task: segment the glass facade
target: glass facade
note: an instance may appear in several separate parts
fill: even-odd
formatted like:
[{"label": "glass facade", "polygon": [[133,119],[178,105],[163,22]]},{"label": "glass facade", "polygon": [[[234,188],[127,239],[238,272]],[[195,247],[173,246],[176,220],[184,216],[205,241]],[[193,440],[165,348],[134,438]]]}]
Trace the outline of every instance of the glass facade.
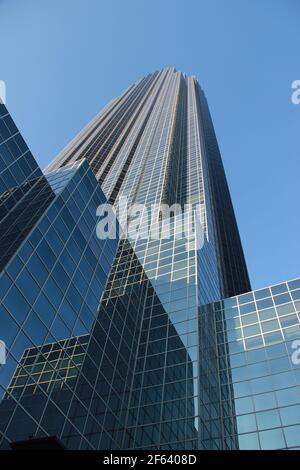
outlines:
[{"label": "glass facade", "polygon": [[[0,105],[0,338],[6,343],[7,363],[0,365],[0,448],[5,449],[22,440],[54,436],[68,449],[193,449],[294,448],[298,446],[296,431],[300,424],[298,370],[291,357],[299,326],[298,307],[300,286],[298,280],[252,292],[227,183],[206,99],[195,77],[189,77],[169,67],[144,77],[107,105],[70,143],[44,172],[40,170],[4,106]],[[108,201],[116,208],[125,196],[129,205],[138,204],[141,215],[140,236],[123,238],[97,238],[97,208]],[[146,216],[153,204],[171,206],[175,204],[184,209],[185,232],[180,236],[182,217],[174,211],[169,218],[160,209],[150,221]],[[119,213],[119,223],[123,222],[124,214]]]},{"label": "glass facade", "polygon": [[213,316],[216,323],[219,353],[218,357],[222,386],[226,394],[230,387],[232,398],[229,402],[223,401],[223,409],[225,410],[224,421],[236,423],[235,432],[239,449],[273,449],[300,448],[299,424],[300,420],[300,285],[300,279],[297,279],[235,297],[203,307],[200,313],[205,316]]},{"label": "glass facade", "polygon": [[[1,226],[0,325],[1,339],[6,345],[6,363],[0,366],[0,410],[1,448],[7,448],[9,442],[27,438],[31,435],[47,434],[51,428],[51,423],[65,416],[64,402],[52,397],[52,384],[55,398],[63,383],[70,390],[80,366],[71,344],[77,336],[79,342],[91,330],[117,247],[117,239],[98,240],[95,229],[97,224],[96,209],[106,199],[86,161],[84,160],[41,176],[29,175],[28,180],[4,193],[3,204],[16,194],[16,198],[3,215]],[[68,362],[67,372],[58,359],[59,351],[49,351],[50,345],[63,352],[63,361]],[[50,419],[44,428],[45,413]]]},{"label": "glass facade", "polygon": [[4,104],[0,100],[0,192],[1,196],[7,191],[21,185],[26,181],[42,175],[42,172],[31,153],[6,108]]}]

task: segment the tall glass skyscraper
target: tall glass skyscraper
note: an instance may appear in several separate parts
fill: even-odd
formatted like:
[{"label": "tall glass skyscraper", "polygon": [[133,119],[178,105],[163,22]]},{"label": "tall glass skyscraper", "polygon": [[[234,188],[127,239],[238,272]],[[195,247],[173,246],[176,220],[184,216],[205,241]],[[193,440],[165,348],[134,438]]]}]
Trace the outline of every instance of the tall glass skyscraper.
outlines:
[{"label": "tall glass skyscraper", "polygon": [[[146,76],[109,103],[70,143],[44,172],[40,170],[5,108],[1,105],[0,134],[0,244],[0,339],[6,343],[7,361],[0,368],[0,448],[11,448],[17,441],[55,436],[59,445],[72,449],[193,449],[294,448],[300,445],[294,433],[300,426],[300,379],[294,342],[299,336],[299,280],[252,292],[224,170],[206,99],[195,77],[188,77],[171,67]],[[117,236],[97,237],[97,226],[102,219],[97,209],[107,201],[117,210],[125,199],[130,213],[118,212]],[[120,224],[134,221],[139,213],[139,236],[121,236]]]}]

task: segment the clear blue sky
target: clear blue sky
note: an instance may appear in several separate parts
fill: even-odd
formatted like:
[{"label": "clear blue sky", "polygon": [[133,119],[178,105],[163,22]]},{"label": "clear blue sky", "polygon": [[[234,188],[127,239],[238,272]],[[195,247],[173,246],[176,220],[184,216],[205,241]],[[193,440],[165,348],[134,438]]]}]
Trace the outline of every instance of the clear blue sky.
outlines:
[{"label": "clear blue sky", "polygon": [[299,24],[300,4],[297,0],[37,0],[0,0],[0,42],[1,46],[0,79],[5,80],[7,87],[7,106],[39,163],[44,167],[68,142],[110,99],[119,94],[131,83],[151,71],[166,66],[173,66],[189,74],[197,74],[208,99],[229,183],[253,287],[256,288],[299,276],[299,233],[300,105],[296,106],[291,103],[291,81],[300,79],[299,60],[300,28]]}]

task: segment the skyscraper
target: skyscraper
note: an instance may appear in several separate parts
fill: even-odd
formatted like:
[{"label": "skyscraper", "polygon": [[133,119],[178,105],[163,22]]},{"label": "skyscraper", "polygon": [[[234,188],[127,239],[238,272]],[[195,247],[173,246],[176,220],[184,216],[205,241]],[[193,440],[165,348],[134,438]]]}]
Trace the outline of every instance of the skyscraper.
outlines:
[{"label": "skyscraper", "polygon": [[[218,274],[212,282],[217,284],[222,296],[226,297],[251,290],[242,248],[218,146],[205,96],[195,77],[187,77],[171,67],[149,75],[130,87],[118,98],[112,101],[62,152],[46,170],[52,170],[84,158],[88,161],[108,201],[115,203],[122,196],[127,198],[129,203],[149,204],[201,204],[200,220],[204,228]],[[211,292],[208,296],[218,295]]]},{"label": "skyscraper", "polygon": [[[195,77],[188,77],[172,68],[167,68],[141,79],[103,109],[42,173],[3,105],[0,123],[1,246],[0,309],[1,338],[7,345],[7,361],[0,368],[1,401],[0,412],[1,448],[7,448],[17,441],[52,436],[67,448],[90,449],[144,448],[151,449],[220,449],[297,447],[289,426],[299,425],[300,421],[287,422],[290,410],[285,410],[283,390],[273,385],[283,371],[290,374],[290,392],[295,406],[300,406],[299,373],[287,354],[299,330],[297,281],[252,293],[240,239],[223,166],[206,99]],[[117,211],[125,199],[129,211],[118,212],[117,236],[97,237],[97,227],[101,217],[98,208],[107,201]],[[272,394],[272,408],[260,385],[255,386],[259,374],[270,376],[267,394]],[[124,221],[136,223],[138,213],[139,231],[133,235],[122,231]],[[280,372],[272,361],[278,344],[282,345]],[[280,404],[277,389],[282,393]]]}]

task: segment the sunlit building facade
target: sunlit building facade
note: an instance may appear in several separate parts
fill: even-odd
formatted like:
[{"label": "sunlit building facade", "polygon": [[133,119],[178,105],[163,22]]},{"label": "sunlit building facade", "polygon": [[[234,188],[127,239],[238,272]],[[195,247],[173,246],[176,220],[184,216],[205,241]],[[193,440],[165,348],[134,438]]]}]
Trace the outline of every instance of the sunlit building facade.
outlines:
[{"label": "sunlit building facade", "polygon": [[235,421],[235,428],[239,449],[269,450],[273,449],[300,448],[300,289],[300,278],[289,281],[201,307],[201,315],[214,318],[217,334],[219,368],[221,379],[222,397],[226,396],[229,391],[233,399],[223,403],[224,421],[229,422]]}]

